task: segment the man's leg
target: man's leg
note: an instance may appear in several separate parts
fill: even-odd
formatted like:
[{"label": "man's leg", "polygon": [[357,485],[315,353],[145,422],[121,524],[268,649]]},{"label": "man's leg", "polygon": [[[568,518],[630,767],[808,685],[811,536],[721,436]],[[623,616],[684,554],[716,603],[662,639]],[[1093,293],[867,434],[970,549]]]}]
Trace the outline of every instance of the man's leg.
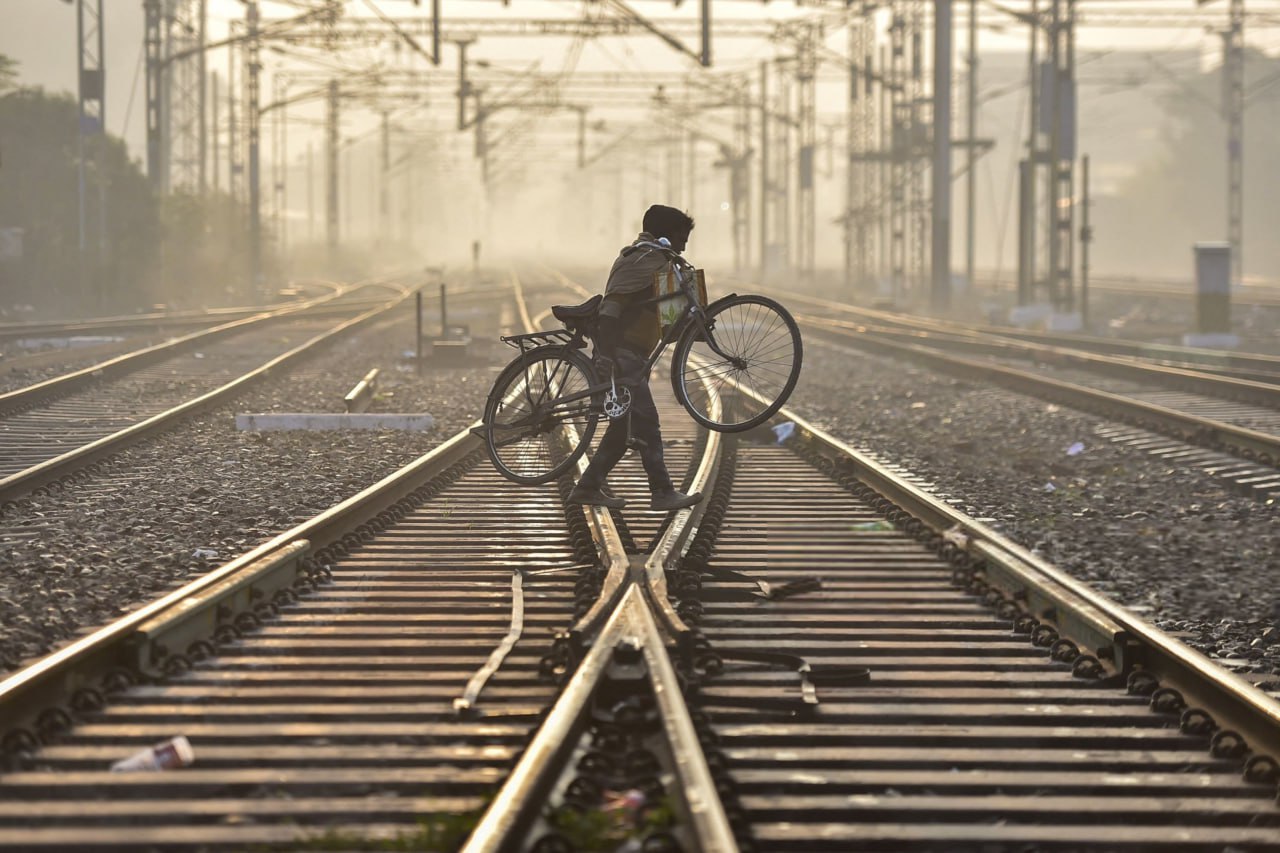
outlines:
[{"label": "man's leg", "polygon": [[632,366],[638,379],[632,387],[631,434],[642,443],[639,452],[652,496],[651,509],[662,511],[669,511],[693,506],[701,500],[701,494],[686,495],[676,490],[665,463],[659,416],[649,385],[643,375],[644,361],[637,359]]},{"label": "man's leg", "polygon": [[649,488],[652,493],[671,491],[674,487],[665,462],[658,412],[647,382],[641,382],[632,388],[631,435],[642,443],[638,451],[647,477]]},{"label": "man's leg", "polygon": [[[606,431],[581,478],[569,496],[570,502],[621,509],[625,504],[625,500],[603,491],[606,478],[627,451],[628,424],[625,417],[614,421],[609,421]],[[619,365],[620,379],[623,368]]]},{"label": "man's leg", "polygon": [[578,484],[580,489],[600,490],[608,475],[626,453],[627,427],[625,418],[609,422],[605,434]]}]

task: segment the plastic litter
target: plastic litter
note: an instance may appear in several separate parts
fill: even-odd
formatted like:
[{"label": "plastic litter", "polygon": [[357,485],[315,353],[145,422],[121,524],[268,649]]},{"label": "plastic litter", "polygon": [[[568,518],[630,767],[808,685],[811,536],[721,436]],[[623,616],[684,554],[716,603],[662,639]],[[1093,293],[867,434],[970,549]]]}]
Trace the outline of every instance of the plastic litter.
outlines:
[{"label": "plastic litter", "polygon": [[128,757],[112,764],[110,768],[111,772],[147,771],[152,772],[176,769],[188,766],[194,762],[194,750],[185,736],[178,736],[144,749]]},{"label": "plastic litter", "polygon": [[1083,442],[1079,442],[1077,441],[1068,448],[1066,452],[1068,456],[1077,456],[1085,450],[1085,446]]},{"label": "plastic litter", "polygon": [[763,598],[774,601],[779,601],[796,595],[820,590],[822,586],[821,579],[814,577],[805,577],[777,586],[773,586],[765,582],[759,582],[763,590]]},{"label": "plastic litter", "polygon": [[894,530],[894,526],[889,522],[880,519],[880,521],[866,522],[854,524],[850,526],[850,530],[855,531],[889,531]]},{"label": "plastic litter", "polygon": [[961,550],[967,550],[970,541],[970,537],[959,524],[958,524],[945,531],[942,537],[944,541],[953,545]]},{"label": "plastic litter", "polygon": [[1055,492],[1057,488],[1055,484],[1051,482],[1047,482],[1042,488],[1042,492],[1049,493]]},{"label": "plastic litter", "polygon": [[210,549],[197,548],[192,554],[194,558],[207,560],[218,559],[218,552]]},{"label": "plastic litter", "polygon": [[794,435],[796,427],[795,422],[787,421],[777,425],[771,428],[776,438],[776,443],[780,445],[789,439]]},{"label": "plastic litter", "polygon": [[647,798],[644,792],[638,789],[630,789],[607,797],[603,807],[603,811],[621,813],[632,820],[646,807]]}]

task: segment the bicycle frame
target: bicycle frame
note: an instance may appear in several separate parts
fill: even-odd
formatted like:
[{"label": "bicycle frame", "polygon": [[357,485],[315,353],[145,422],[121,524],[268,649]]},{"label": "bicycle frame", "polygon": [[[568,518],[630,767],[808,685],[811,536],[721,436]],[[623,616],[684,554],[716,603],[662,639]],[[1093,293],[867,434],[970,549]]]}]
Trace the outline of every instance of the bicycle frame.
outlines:
[{"label": "bicycle frame", "polygon": [[[707,306],[701,306],[693,292],[694,284],[692,278],[686,274],[693,271],[693,267],[685,263],[675,263],[674,268],[681,291],[686,301],[686,309],[678,321],[672,324],[647,358],[645,373],[648,376],[666,348],[680,338],[691,324],[697,324],[709,348],[718,356],[736,364],[738,359],[722,351],[715,341],[712,327],[707,325]],[[737,294],[729,294],[723,298],[730,298]]]},{"label": "bicycle frame", "polygon": [[[529,394],[532,384],[526,379],[523,391],[531,410],[527,417],[501,426],[505,430],[518,430],[515,436],[497,443],[502,445],[516,442],[527,436],[524,428],[563,422],[587,412],[604,413],[600,407],[589,404],[585,407],[574,405],[611,389],[615,384],[612,377],[578,392],[563,396],[548,397],[547,392],[558,377],[544,376],[543,391],[536,400]],[[645,377],[649,376],[666,348],[679,339],[691,324],[696,324],[708,346],[715,354],[734,365],[741,360],[723,352],[715,341],[712,327],[707,324],[706,308],[699,303],[693,291],[693,280],[686,274],[694,268],[686,263],[676,262],[675,269],[678,283],[686,302],[686,310],[676,322],[671,324],[645,360]],[[522,359],[526,360],[526,372],[531,365],[526,358],[531,354],[548,347],[585,348],[584,335],[580,330],[553,330],[505,337],[501,340],[520,349]]]}]

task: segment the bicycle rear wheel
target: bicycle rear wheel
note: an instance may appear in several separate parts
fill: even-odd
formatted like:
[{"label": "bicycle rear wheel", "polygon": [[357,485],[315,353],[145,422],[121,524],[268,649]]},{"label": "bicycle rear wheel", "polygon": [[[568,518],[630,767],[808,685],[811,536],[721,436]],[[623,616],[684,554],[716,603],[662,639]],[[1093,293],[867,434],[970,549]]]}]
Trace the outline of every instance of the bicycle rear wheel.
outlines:
[{"label": "bicycle rear wheel", "polygon": [[560,347],[544,347],[516,358],[500,374],[489,395],[483,416],[488,454],[497,471],[510,481],[527,485],[537,485],[553,481],[570,469],[586,450],[597,427],[603,394],[587,394],[595,381],[590,362],[578,352]]},{"label": "bicycle rear wheel", "polygon": [[[723,432],[741,432],[764,423],[782,407],[795,387],[801,369],[803,349],[798,325],[782,305],[761,295],[736,295],[716,302],[707,308],[706,336],[695,322],[684,330],[673,354],[672,379],[675,396],[697,422],[710,429]],[[714,410],[714,397],[738,389],[734,405]]]}]

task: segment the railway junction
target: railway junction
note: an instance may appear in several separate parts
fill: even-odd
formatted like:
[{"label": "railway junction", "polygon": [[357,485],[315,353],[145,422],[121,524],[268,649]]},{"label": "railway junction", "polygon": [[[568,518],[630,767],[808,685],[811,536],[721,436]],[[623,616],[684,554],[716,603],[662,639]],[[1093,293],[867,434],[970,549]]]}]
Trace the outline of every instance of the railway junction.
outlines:
[{"label": "railway junction", "polygon": [[[1264,0],[748,3],[149,0],[135,4],[143,128],[112,118],[116,21],[101,0],[74,0],[30,15],[76,25],[78,98],[52,105],[23,46],[0,34],[0,108],[0,617],[0,849],[20,851],[407,850],[440,851],[1280,851],[1280,285],[1255,226],[1268,183],[1249,122],[1264,124],[1278,6]],[[649,203],[673,203],[696,219],[683,259],[672,251],[654,282],[655,328],[667,324],[649,376],[674,489],[703,498],[674,512],[655,512],[638,451],[609,474],[610,509],[571,496],[611,423],[628,418],[630,388],[602,357],[597,295]],[[1176,192],[1158,194],[1169,234],[1213,224],[1205,239],[1145,249],[1137,209],[1155,142],[1116,143],[1131,113],[1204,98],[1211,89],[1221,137],[1207,212],[1175,210]],[[67,264],[7,192],[37,174],[48,145],[9,144],[11,108],[62,109],[65,199]],[[155,215],[157,245],[125,260],[118,225]],[[1161,148],[1182,169],[1194,129]],[[1098,104],[1128,88],[1126,108],[1105,121]]]}]

